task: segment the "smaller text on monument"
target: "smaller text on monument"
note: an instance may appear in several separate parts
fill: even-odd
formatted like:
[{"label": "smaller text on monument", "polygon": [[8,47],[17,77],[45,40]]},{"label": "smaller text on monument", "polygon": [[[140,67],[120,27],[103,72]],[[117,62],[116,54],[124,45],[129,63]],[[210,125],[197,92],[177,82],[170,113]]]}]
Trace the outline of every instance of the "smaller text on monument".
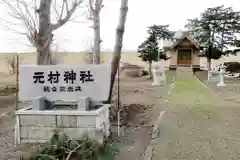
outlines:
[{"label": "smaller text on monument", "polygon": [[48,71],[47,73],[45,72],[40,71],[38,72],[34,72],[33,79],[33,83],[36,84],[43,84],[43,91],[46,92],[80,92],[82,89],[80,85],[76,85],[80,83],[82,84],[92,82],[94,81],[94,78],[90,70],[87,70],[75,72],[74,70],[67,70],[65,71]]}]

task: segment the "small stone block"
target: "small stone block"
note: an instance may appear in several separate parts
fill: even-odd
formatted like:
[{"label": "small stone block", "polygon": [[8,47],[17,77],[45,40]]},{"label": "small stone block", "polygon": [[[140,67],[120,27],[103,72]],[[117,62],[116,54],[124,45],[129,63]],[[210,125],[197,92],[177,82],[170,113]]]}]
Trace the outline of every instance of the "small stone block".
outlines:
[{"label": "small stone block", "polygon": [[89,109],[90,98],[88,97],[80,97],[80,98],[77,103],[77,107],[79,111],[88,111]]},{"label": "small stone block", "polygon": [[53,133],[53,129],[55,128],[47,127],[21,127],[20,132],[21,139],[25,139],[40,140],[48,140],[52,137]]},{"label": "small stone block", "polygon": [[36,98],[32,100],[32,110],[45,110],[46,109],[45,106],[45,101],[46,101],[45,97],[36,97]]},{"label": "small stone block", "polygon": [[208,77],[209,77],[208,82],[219,82],[220,77],[218,72],[214,71],[211,71],[207,74],[209,74]]}]

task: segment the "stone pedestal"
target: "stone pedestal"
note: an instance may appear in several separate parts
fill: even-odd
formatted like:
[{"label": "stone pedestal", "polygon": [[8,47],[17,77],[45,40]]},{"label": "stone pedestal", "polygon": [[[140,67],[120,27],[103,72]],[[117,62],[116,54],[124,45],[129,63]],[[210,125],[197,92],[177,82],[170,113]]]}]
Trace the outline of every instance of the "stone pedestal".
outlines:
[{"label": "stone pedestal", "polygon": [[211,71],[208,71],[208,82],[211,82]]},{"label": "stone pedestal", "polygon": [[88,111],[89,109],[89,107],[90,97],[80,97],[80,98],[77,103],[77,107],[79,111]]},{"label": "stone pedestal", "polygon": [[213,83],[211,82],[215,83],[218,83],[220,78],[219,76],[219,72],[215,70],[211,70],[213,71],[208,71],[208,83]]},{"label": "stone pedestal", "polygon": [[157,86],[164,85],[166,82],[165,72],[160,70],[155,69],[154,68],[152,72],[153,76],[153,81],[152,85],[155,86]]},{"label": "stone pedestal", "polygon": [[218,82],[217,86],[226,86],[225,82],[224,81],[224,74],[225,72],[223,66],[220,68],[219,77],[219,84]]},{"label": "stone pedestal", "polygon": [[219,86],[226,86],[225,82],[224,81],[224,72],[222,67],[219,73],[220,79],[218,84],[216,85]]},{"label": "stone pedestal", "polygon": [[17,122],[15,128],[16,144],[33,143],[45,143],[49,141],[56,130],[62,133],[65,133],[73,139],[78,139],[85,134],[88,134],[89,138],[96,140],[102,144],[105,136],[106,137],[110,136],[109,128],[110,130],[109,114],[109,108],[112,106],[109,104],[104,104],[102,107],[96,110],[90,111],[71,110],[67,111],[61,110],[56,111],[52,110],[45,110],[41,111],[37,110],[32,110],[32,107],[26,108],[16,111],[16,120]]},{"label": "stone pedestal", "polygon": [[152,85],[154,86],[158,85],[156,86],[160,85],[160,81],[158,76],[157,75],[157,71],[158,70],[154,69],[152,71],[153,78],[153,82]]},{"label": "stone pedestal", "polygon": [[32,110],[45,110],[46,108],[46,101],[45,97],[41,96],[43,97],[37,97],[33,99],[32,100]]}]

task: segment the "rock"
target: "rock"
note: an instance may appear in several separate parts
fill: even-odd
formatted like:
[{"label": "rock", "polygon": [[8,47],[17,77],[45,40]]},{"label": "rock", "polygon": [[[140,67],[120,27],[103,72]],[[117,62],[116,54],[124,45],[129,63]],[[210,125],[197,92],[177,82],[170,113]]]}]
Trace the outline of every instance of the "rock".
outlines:
[{"label": "rock", "polygon": [[128,153],[129,152],[135,147],[133,145],[132,147],[128,149]]}]

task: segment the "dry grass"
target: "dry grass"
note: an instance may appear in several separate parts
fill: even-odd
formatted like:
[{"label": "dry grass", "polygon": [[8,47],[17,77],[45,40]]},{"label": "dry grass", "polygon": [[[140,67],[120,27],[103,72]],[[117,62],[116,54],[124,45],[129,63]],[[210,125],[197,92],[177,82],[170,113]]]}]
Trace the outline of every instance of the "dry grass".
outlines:
[{"label": "dry grass", "polygon": [[[86,64],[85,57],[85,53],[59,53],[61,58],[61,64],[69,65],[73,65]],[[137,53],[123,53],[121,58],[121,62],[124,62],[129,63],[135,65],[147,67],[146,63],[141,61],[140,57],[139,59]],[[36,54],[34,53],[21,53],[20,55],[19,53],[20,59],[20,64],[35,64],[36,62]],[[7,73],[8,71],[7,63],[6,58],[10,56],[11,55],[15,55],[15,53],[11,53],[5,54],[1,53],[3,54],[0,54],[0,72]],[[101,55],[101,59],[102,63],[110,63],[112,59],[112,53],[102,53]]]},{"label": "dry grass", "polygon": [[[234,103],[222,100],[208,89],[203,87],[201,84],[189,79],[189,81],[178,83],[176,83],[176,88],[174,88],[167,104],[165,106],[166,115],[161,126],[161,130],[160,139],[154,143],[156,151],[153,160],[166,159],[170,160],[181,159],[187,160],[200,159],[216,159],[223,160],[236,158],[239,159],[238,151],[239,149],[239,124],[238,124],[240,108]],[[190,83],[196,85],[190,88],[185,83]],[[181,94],[177,91],[181,88]]]},{"label": "dry grass", "polygon": [[228,84],[224,87],[218,87],[217,88],[216,83],[207,83],[207,72],[205,71],[201,71],[203,72],[199,72],[196,74],[199,79],[203,82],[222,99],[226,101],[232,102],[238,104],[240,104],[240,79],[238,78],[225,78],[225,83]]},{"label": "dry grass", "polygon": [[[59,53],[60,55],[60,62],[67,65],[73,65],[86,64],[85,59],[85,53]],[[133,53],[123,53],[121,57],[121,62],[124,62],[129,63],[135,65],[141,66],[145,68],[147,67],[147,64],[141,60],[138,56],[138,53],[131,52]],[[36,60],[36,54],[34,53],[20,53],[20,64],[35,64]],[[7,63],[6,59],[11,55],[16,55],[16,53],[1,53],[0,56],[0,72],[7,73],[8,71]],[[214,67],[218,64],[222,63],[225,61],[240,61],[240,56],[236,56],[230,55],[232,56],[226,56],[222,58],[219,60],[212,60],[212,67]],[[102,63],[108,63],[111,61],[113,53],[102,53],[101,55],[101,59]],[[205,58],[200,58],[200,65],[205,68],[207,63]],[[161,63],[163,67],[167,67],[170,63],[167,61],[162,61]]]}]

